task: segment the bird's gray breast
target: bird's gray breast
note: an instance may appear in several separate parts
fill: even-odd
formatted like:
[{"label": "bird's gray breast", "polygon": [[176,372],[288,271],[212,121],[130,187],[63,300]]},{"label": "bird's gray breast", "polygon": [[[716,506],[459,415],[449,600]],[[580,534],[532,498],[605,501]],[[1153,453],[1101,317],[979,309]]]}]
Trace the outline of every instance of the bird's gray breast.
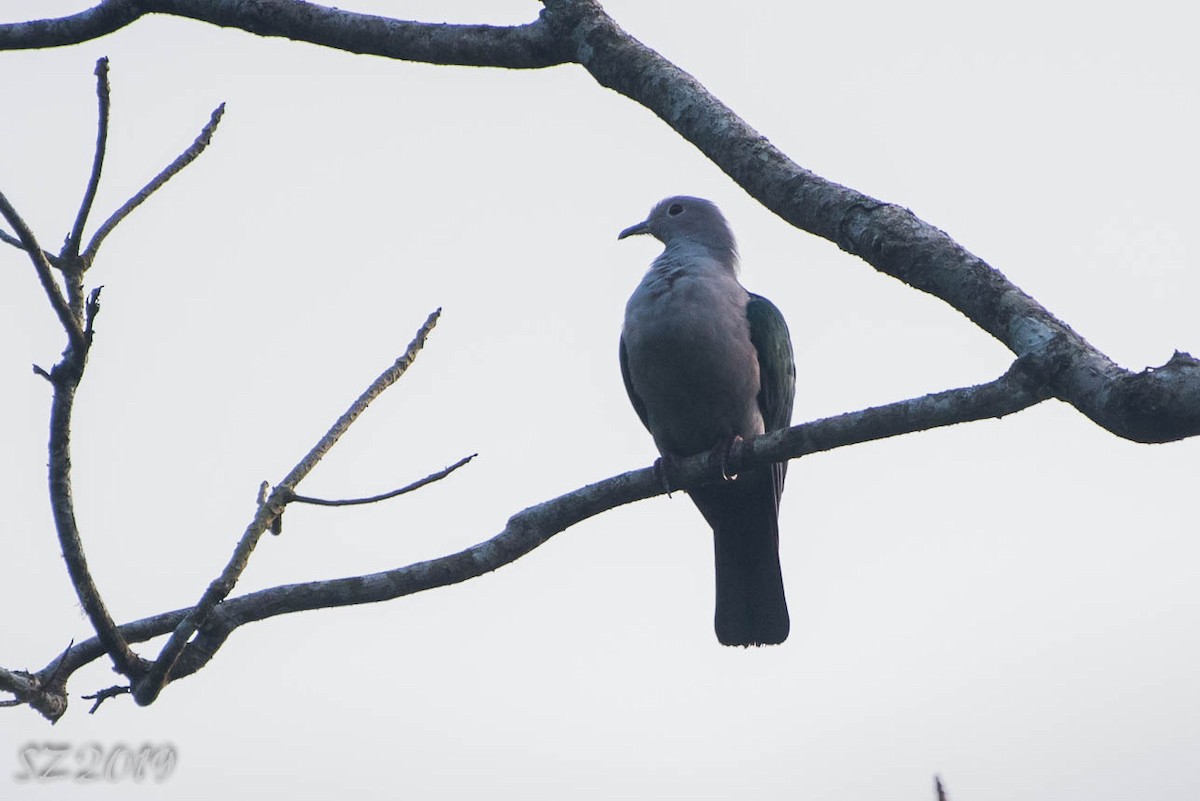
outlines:
[{"label": "bird's gray breast", "polygon": [[714,263],[682,266],[656,262],[628,301],[623,333],[631,385],[646,409],[646,421],[660,452],[687,456],[710,449],[735,434],[747,436],[763,432],[763,423],[757,400],[759,388],[759,363],[751,340],[746,310],[749,296],[730,271]]}]

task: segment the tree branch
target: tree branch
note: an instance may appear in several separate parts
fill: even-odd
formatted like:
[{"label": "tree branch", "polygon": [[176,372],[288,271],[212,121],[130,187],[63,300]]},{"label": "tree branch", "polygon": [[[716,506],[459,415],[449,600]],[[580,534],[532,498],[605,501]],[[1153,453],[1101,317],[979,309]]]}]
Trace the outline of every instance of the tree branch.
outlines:
[{"label": "tree branch", "polygon": [[[8,244],[20,250],[25,251],[26,247],[19,238],[13,236],[0,228],[0,242]],[[42,254],[51,267],[58,268],[58,257],[43,249]]]},{"label": "tree branch", "polygon": [[444,478],[473,460],[479,454],[472,454],[461,459],[449,466],[402,487],[388,492],[368,497],[349,499],[323,499],[291,493],[286,496],[286,502],[291,503],[298,503],[328,507],[336,507],[371,504],[394,498],[414,491]]},{"label": "tree branch", "polygon": [[258,35],[304,41],[350,52],[428,63],[513,68],[540,68],[566,62],[560,40],[553,36],[543,18],[521,26],[453,25],[405,21],[335,9],[297,0],[258,0],[252,4],[235,0],[105,0],[91,9],[66,17],[0,25],[0,50],[44,48],[76,44],[105,36],[148,14],[163,13],[243,30]]},{"label": "tree branch", "polygon": [[[52,723],[58,720],[67,709],[66,691],[59,687],[49,691],[39,674],[31,674],[24,671],[10,671],[0,667],[0,690],[12,694],[14,698],[0,702],[0,707],[9,707],[27,704],[45,717]],[[56,660],[50,667],[54,667],[60,660]]]},{"label": "tree branch", "polygon": [[68,573],[81,604],[106,652],[110,655],[117,670],[135,682],[141,678],[149,665],[129,648],[107,608],[89,570],[75,514],[71,478],[70,437],[75,394],[84,373],[94,331],[94,322],[99,310],[99,286],[85,298],[83,276],[104,236],[130,211],[203,151],[220,117],[220,107],[192,146],[100,227],[83,255],[78,254],[84,230],[97,190],[105,154],[109,119],[109,86],[107,78],[107,59],[100,59],[96,65],[99,122],[93,164],[84,196],[71,230],[56,261],[66,285],[65,295],[51,272],[52,260],[36,241],[36,237],[1,193],[0,212],[17,233],[21,248],[25,250],[70,341],[60,361],[48,372],[35,366],[35,370],[54,386],[50,412],[49,463],[49,485],[52,513]]},{"label": "tree branch", "polygon": [[[82,307],[78,315],[73,312],[50,271],[50,265],[32,232],[0,192],[0,212],[18,233],[55,311],[67,334],[69,343],[60,361],[49,374],[42,371],[54,388],[50,417],[49,460],[49,485],[52,511],[64,559],[81,605],[118,670],[126,675],[136,676],[141,669],[141,662],[120,636],[92,578],[88,568],[75,518],[70,471],[70,425],[75,393],[84,369],[90,344],[91,321],[99,305],[89,306],[85,333]],[[77,271],[64,271],[70,298],[83,293],[71,288],[81,277]]]},{"label": "tree branch", "polygon": [[53,276],[51,263],[37,241],[35,236],[2,192],[0,192],[0,213],[18,235],[21,248],[26,252],[32,262],[39,280],[60,322],[67,334],[71,349],[82,350],[85,346],[83,329],[80,322],[73,313],[61,289]]},{"label": "tree branch", "polygon": [[69,576],[82,606],[98,636],[119,672],[132,678],[139,676],[145,668],[144,661],[134,653],[120,634],[90,573],[75,516],[71,474],[71,424],[75,395],[86,363],[87,347],[77,352],[70,350],[49,374],[54,389],[50,412],[49,463],[49,487],[52,513]]},{"label": "tree branch", "polygon": [[[317,609],[380,602],[468,580],[510,564],[573,525],[615,507],[663,494],[665,490],[653,466],[605,479],[513,514],[502,531],[489,539],[457,553],[374,574],[280,586],[225,600],[214,608],[168,674],[172,682],[202,669],[235,629],[243,625],[281,615]],[[864,442],[949,425],[1007,415],[1036,404],[1050,396],[1017,361],[1002,377],[985,384],[951,390],[807,423],[745,441],[740,457],[747,468]],[[70,647],[34,677],[42,681],[54,671],[62,678],[43,690],[42,706],[65,705],[65,680],[71,673],[105,653],[95,638]],[[120,626],[119,631],[129,642],[140,642],[175,631],[195,610],[178,609]],[[707,453],[680,460],[673,475],[684,489],[720,481],[722,465]]]},{"label": "tree branch", "polygon": [[204,624],[211,613],[228,595],[247,566],[251,555],[261,537],[272,525],[294,493],[294,487],[305,478],[372,402],[403,375],[415,360],[440,317],[440,307],[429,315],[402,356],[379,375],[262,503],[238,543],[231,558],[218,578],[211,583],[198,602],[177,625],[157,658],[142,677],[133,684],[132,691],[136,702],[143,706],[153,703],[170,679],[170,674],[192,636]]},{"label": "tree branch", "polygon": [[75,221],[62,250],[63,257],[72,261],[78,258],[82,241],[83,231],[90,213],[98,187],[105,155],[109,122],[110,100],[110,87],[108,79],[108,57],[102,57],[97,61],[94,73],[97,79],[98,115],[97,136],[92,169]]},{"label": "tree branch", "polygon": [[107,219],[93,235],[83,255],[84,266],[90,266],[102,242],[123,219],[175,175],[191,163],[207,148],[224,112],[224,102],[212,112],[208,121],[192,144]]},{"label": "tree branch", "polygon": [[1165,367],[1136,374],[1121,368],[984,261],[905,208],[879,200],[827,180],[797,165],[685,72],[623,31],[594,0],[546,0],[547,10],[570,16],[574,55],[599,83],[644,105],[695,146],[758,201],[793,226],[828,240],[883,272],[948,303],[1009,348],[1060,397],[1113,434],[1140,442],[1164,442],[1200,434],[1200,362],[1179,352]]}]

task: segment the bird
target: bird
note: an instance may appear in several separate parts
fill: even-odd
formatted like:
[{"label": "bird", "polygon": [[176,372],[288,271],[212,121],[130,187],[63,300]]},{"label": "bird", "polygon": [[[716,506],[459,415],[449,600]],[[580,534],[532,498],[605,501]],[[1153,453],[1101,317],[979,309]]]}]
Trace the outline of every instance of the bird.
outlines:
[{"label": "bird", "polygon": [[[651,235],[665,246],[627,301],[620,339],[619,360],[625,387],[634,408],[662,456],[660,467],[680,458],[721,449],[724,456],[735,440],[789,427],[795,394],[795,364],[789,331],[780,310],[766,298],[747,291],[738,280],[739,259],[734,235],[718,207],[706,199],[673,195],[655,205],[646,219],[619,232],[618,240],[637,235]],[[779,557],[778,510],[788,464],[784,462],[744,470],[734,478],[687,491],[713,532],[715,564],[715,633],[720,644],[735,646],[775,645],[787,639],[790,624]]]}]

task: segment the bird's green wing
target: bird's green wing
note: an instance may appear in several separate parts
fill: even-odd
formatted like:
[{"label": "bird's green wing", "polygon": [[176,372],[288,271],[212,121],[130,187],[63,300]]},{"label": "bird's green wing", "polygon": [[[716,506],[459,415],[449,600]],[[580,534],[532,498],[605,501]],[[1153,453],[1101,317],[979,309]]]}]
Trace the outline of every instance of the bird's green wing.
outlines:
[{"label": "bird's green wing", "polygon": [[795,364],[789,332],[785,320],[775,305],[764,297],[751,293],[746,312],[749,323],[751,340],[757,352],[760,371],[760,388],[758,400],[766,431],[772,431],[790,426],[795,393]]}]

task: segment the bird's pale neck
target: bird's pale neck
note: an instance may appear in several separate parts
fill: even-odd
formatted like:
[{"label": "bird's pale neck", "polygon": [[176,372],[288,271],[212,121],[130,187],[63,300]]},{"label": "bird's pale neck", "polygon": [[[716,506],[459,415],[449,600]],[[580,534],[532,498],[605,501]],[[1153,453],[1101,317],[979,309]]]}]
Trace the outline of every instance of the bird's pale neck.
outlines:
[{"label": "bird's pale neck", "polygon": [[663,252],[653,263],[652,268],[670,269],[680,266],[698,267],[702,265],[718,266],[731,275],[737,276],[739,260],[736,249],[732,243],[714,243],[689,238],[673,240],[667,243]]}]

